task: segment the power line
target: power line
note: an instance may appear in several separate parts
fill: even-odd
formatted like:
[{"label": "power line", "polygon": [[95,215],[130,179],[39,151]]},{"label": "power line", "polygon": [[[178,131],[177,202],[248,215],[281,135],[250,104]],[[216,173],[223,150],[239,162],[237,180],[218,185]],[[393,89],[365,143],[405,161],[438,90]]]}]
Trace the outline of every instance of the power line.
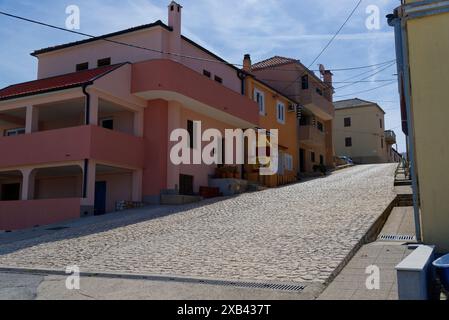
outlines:
[{"label": "power line", "polygon": [[[354,14],[362,2],[364,0],[359,0],[358,2],[345,21],[330,40],[323,49],[318,55],[312,62],[307,69],[311,69],[310,68],[321,56],[329,47],[342,30],[346,25]],[[305,72],[301,75],[294,81],[283,90],[280,91],[284,91],[289,88],[300,79],[305,75]]]},{"label": "power line", "polygon": [[384,85],[380,86],[367,90],[356,92],[350,94],[335,96],[333,97],[338,98],[352,96],[359,94],[373,91],[390,85],[394,83],[397,83],[396,80],[389,83],[388,83]]},{"label": "power line", "polygon": [[[198,57],[175,53],[151,48],[135,45],[124,42],[103,38],[99,39],[100,40],[107,42],[142,50],[163,54],[176,56],[190,59],[197,60],[214,63],[221,64],[238,67],[243,67],[243,64],[239,64]],[[64,28],[60,27],[47,23],[27,18],[1,11],[0,10],[0,14],[8,17],[31,23],[50,28],[71,33],[74,34],[93,39],[99,37],[93,35]],[[331,69],[329,70],[336,71],[346,71],[362,69],[370,68],[394,61],[396,60],[392,60],[377,64],[364,66],[352,67],[345,68]],[[278,69],[274,67],[274,69],[285,71],[299,71],[296,69],[287,70],[285,69]],[[315,71],[320,71],[318,70],[312,70]]]},{"label": "power line", "polygon": [[[396,63],[394,62],[392,63],[391,63],[379,70],[369,75],[368,76],[358,80],[350,83],[350,84],[335,88],[335,90],[337,90],[349,87],[360,82],[368,79],[388,69],[394,65]],[[367,74],[365,73],[362,74],[354,77],[352,78],[357,78],[362,75]]]},{"label": "power line", "polygon": [[[326,84],[330,84],[328,85],[335,84],[340,84],[338,83],[346,84],[365,83],[381,82],[385,82],[398,81],[395,79],[384,79],[382,80],[362,80],[354,82],[348,81],[336,81],[328,82],[322,81]],[[265,82],[286,82],[290,83],[292,81],[290,80],[270,79],[264,79],[266,78],[262,79]],[[297,83],[300,83],[298,80]]]}]

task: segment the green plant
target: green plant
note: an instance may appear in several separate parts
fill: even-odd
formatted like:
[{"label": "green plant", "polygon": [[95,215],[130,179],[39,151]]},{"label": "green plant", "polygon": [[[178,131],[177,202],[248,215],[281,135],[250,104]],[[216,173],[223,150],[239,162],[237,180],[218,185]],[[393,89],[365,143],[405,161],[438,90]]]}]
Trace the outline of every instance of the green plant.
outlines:
[{"label": "green plant", "polygon": [[319,172],[324,175],[326,175],[328,170],[327,171],[327,167],[323,164],[318,164],[320,165],[316,165],[313,167],[313,171],[315,172]]}]

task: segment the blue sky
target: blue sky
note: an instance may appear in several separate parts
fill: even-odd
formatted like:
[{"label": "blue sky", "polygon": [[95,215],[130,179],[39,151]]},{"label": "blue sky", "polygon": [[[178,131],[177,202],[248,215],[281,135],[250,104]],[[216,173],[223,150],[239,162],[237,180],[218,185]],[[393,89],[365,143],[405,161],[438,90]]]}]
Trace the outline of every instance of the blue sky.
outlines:
[{"label": "blue sky", "polygon": [[[358,0],[228,0],[224,1],[208,0],[179,0],[183,7],[183,34],[233,63],[241,64],[244,53],[251,53],[254,62],[276,55],[299,58],[305,65],[309,65],[344,21]],[[160,20],[167,22],[167,10],[168,0],[125,0],[121,1],[103,0],[62,1],[48,0],[35,1],[29,0],[0,0],[0,10],[64,27],[66,18],[65,8],[70,5],[78,5],[81,11],[81,32],[98,35]],[[316,63],[322,63],[328,68],[334,69],[370,65],[395,59],[393,29],[386,24],[385,16],[400,4],[400,0],[364,0],[349,22],[338,37]],[[2,40],[0,48],[0,87],[35,79],[37,71],[37,61],[28,54],[36,49],[81,39],[84,37],[21,22],[0,15],[0,36]],[[400,151],[405,151],[405,142],[400,127],[400,113],[396,83],[380,82],[364,82],[336,90],[336,100],[356,97],[377,102],[387,112],[386,128],[395,130],[399,137],[398,142]],[[365,69],[352,71],[335,72],[334,81],[341,82],[366,72],[351,82],[366,77],[381,69]],[[380,29],[369,31],[365,24],[369,15],[366,10],[369,5],[378,6],[380,13]],[[366,80],[386,80],[395,78],[396,70],[394,65]],[[370,92],[359,93],[382,85],[387,86]],[[337,88],[346,84],[336,83]]]}]

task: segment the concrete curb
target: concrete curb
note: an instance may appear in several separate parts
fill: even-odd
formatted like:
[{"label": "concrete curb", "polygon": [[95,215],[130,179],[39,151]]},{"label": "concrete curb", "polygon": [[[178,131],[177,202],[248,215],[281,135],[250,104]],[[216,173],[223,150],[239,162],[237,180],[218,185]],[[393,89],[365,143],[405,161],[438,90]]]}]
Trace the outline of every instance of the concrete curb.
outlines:
[{"label": "concrete curb", "polygon": [[[261,290],[290,291],[288,290],[276,289],[270,287],[303,287],[303,290],[298,290],[298,294],[302,292],[308,287],[316,287],[316,283],[275,282],[255,280],[235,280],[211,278],[186,277],[167,275],[134,274],[123,272],[105,272],[84,271],[80,272],[80,277],[90,277],[114,279],[137,280],[141,280],[163,282],[184,283],[204,285],[224,286],[242,288],[256,287]],[[50,276],[58,276],[65,277],[70,276],[65,271],[57,269],[29,268],[7,267],[0,267],[0,272],[7,273],[11,273],[31,275]]]},{"label": "concrete curb", "polygon": [[366,233],[353,248],[347,256],[333,272],[327,280],[325,284],[327,286],[334,280],[347,265],[361,248],[366,244],[372,242],[376,240],[383,227],[387,221],[393,209],[396,205],[398,201],[398,195],[391,202],[380,216],[376,220],[371,226]]}]

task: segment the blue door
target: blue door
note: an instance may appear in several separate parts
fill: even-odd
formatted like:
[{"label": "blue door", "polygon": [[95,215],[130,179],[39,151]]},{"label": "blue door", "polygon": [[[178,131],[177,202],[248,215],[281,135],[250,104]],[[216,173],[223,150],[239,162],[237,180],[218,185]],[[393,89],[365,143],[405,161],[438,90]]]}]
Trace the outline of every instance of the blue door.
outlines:
[{"label": "blue door", "polygon": [[106,182],[96,182],[95,187],[95,215],[102,215],[106,213],[106,193],[107,189]]}]

